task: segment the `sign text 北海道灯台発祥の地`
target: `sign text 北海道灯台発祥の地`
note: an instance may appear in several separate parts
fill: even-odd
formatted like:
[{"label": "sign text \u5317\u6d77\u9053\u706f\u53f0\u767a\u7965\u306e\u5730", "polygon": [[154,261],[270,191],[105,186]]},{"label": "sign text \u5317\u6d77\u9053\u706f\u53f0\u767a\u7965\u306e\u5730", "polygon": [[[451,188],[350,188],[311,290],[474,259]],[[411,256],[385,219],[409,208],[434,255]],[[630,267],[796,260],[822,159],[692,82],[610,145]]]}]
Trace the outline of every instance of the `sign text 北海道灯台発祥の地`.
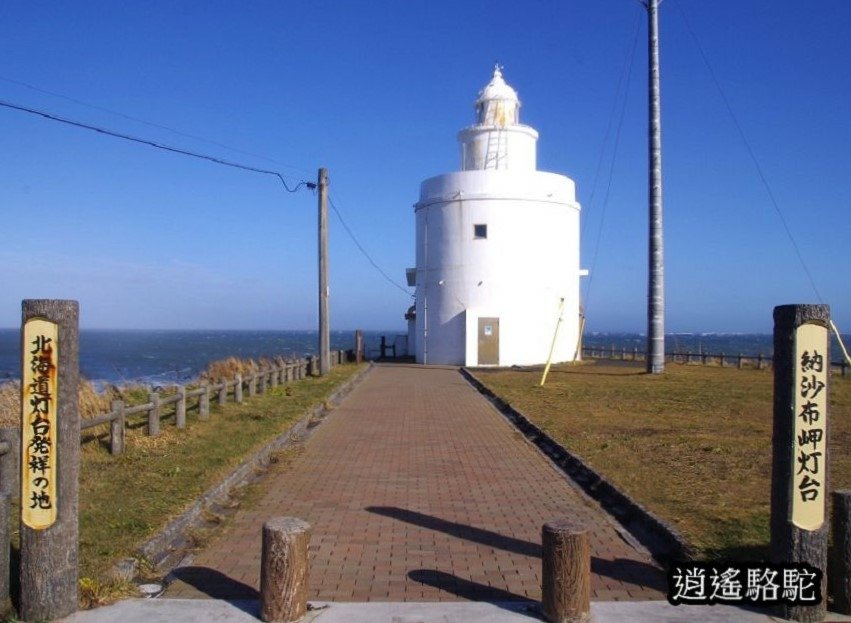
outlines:
[{"label": "sign text \u5317\u6d77\u9053\u706f\u53f0\u767a\u7965\u306e\u5730", "polygon": [[22,524],[37,530],[48,528],[55,522],[57,514],[57,460],[56,451],[58,379],[57,370],[59,351],[58,328],[55,323],[39,318],[32,318],[25,323],[23,341],[22,400],[22,489],[21,508]]}]

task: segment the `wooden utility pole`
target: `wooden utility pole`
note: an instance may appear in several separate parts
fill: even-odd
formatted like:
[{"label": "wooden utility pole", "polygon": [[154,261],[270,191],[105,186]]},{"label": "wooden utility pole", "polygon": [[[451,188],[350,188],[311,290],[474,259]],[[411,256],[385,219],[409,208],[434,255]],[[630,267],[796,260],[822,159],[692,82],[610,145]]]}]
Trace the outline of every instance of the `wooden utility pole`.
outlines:
[{"label": "wooden utility pole", "polygon": [[664,286],[662,195],[661,134],[660,74],[659,69],[658,0],[644,0],[644,4],[648,11],[649,100],[649,250],[648,308],[647,313],[648,324],[647,337],[647,373],[662,374],[665,368]]},{"label": "wooden utility pole", "polygon": [[318,242],[319,264],[319,375],[325,376],[330,371],[330,341],[328,307],[329,297],[328,274],[328,207],[327,203],[328,183],[328,172],[326,168],[320,168],[318,175]]}]

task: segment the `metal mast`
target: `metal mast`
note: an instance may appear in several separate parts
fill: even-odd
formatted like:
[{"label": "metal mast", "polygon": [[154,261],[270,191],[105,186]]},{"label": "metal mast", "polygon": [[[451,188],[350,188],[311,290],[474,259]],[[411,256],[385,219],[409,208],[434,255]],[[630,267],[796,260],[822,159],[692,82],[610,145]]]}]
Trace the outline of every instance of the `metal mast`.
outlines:
[{"label": "metal mast", "polygon": [[665,366],[664,289],[663,227],[662,206],[661,120],[660,90],[658,16],[657,12],[660,0],[642,0],[648,11],[649,23],[648,33],[649,85],[649,247],[648,316],[646,369],[648,373],[659,374],[664,372]]}]

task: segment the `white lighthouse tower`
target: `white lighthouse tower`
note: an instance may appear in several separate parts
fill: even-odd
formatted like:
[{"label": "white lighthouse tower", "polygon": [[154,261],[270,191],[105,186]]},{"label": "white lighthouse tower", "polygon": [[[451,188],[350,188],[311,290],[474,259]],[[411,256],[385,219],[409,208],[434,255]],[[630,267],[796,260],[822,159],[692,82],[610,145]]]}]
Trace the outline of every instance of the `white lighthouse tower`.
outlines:
[{"label": "white lighthouse tower", "polygon": [[[579,205],[575,198],[575,183],[565,176],[536,170],[536,130],[519,122],[520,102],[514,89],[505,82],[497,65],[492,78],[475,101],[476,123],[457,134],[461,149],[461,170],[430,178],[421,183],[419,200],[416,204],[416,269],[408,271],[410,285],[416,285],[415,313],[409,313],[409,345],[413,348],[418,363],[465,365],[532,365],[546,362],[552,345],[554,362],[574,360],[579,336]],[[552,342],[561,317],[557,338]]]}]

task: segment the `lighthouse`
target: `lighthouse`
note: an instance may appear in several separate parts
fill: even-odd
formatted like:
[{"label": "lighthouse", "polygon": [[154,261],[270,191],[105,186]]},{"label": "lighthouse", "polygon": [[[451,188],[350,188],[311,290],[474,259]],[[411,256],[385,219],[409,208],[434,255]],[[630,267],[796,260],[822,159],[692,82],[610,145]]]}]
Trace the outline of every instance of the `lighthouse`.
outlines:
[{"label": "lighthouse", "polygon": [[531,365],[545,363],[552,352],[552,362],[570,361],[577,357],[580,332],[579,267],[579,232],[580,204],[575,200],[575,182],[563,175],[537,170],[537,130],[520,123],[520,101],[515,90],[505,82],[498,64],[489,83],[483,88],[475,102],[475,124],[458,132],[461,170],[432,177],[421,183],[419,199],[414,206],[416,221],[416,268],[408,270],[408,284],[416,287],[416,305],[405,314],[409,322],[409,345],[418,363],[481,366]]}]

